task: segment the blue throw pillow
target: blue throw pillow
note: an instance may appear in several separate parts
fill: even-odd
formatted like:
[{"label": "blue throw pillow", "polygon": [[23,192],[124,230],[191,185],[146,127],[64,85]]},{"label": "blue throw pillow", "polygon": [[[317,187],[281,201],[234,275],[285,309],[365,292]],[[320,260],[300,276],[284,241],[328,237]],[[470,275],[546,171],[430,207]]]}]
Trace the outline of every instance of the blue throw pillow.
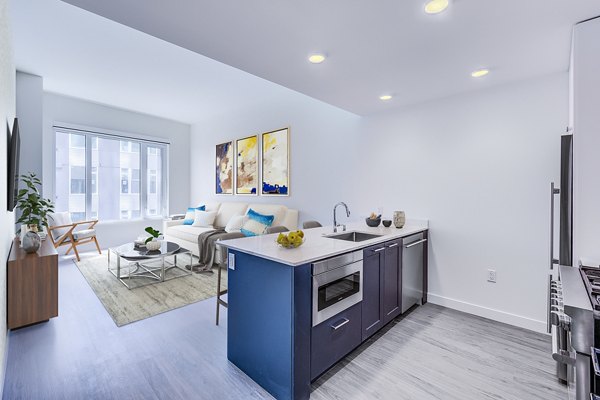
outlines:
[{"label": "blue throw pillow", "polygon": [[255,236],[263,234],[267,228],[271,226],[275,217],[274,215],[265,215],[258,213],[251,209],[249,209],[246,216],[247,216],[246,220],[243,225],[240,231],[246,236]]},{"label": "blue throw pillow", "polygon": [[207,206],[203,205],[195,208],[193,207],[189,207],[185,215],[183,225],[192,225],[194,221],[195,217],[195,211],[197,210],[201,211],[205,211]]}]

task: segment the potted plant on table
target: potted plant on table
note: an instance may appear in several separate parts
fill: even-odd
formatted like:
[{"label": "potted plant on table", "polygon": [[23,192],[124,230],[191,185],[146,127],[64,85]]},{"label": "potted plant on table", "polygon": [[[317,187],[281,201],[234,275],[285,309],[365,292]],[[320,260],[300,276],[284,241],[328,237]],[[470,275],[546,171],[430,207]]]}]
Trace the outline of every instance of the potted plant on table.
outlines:
[{"label": "potted plant on table", "polygon": [[47,224],[47,215],[54,211],[54,206],[51,200],[42,197],[38,188],[42,183],[35,173],[30,173],[20,176],[20,180],[24,183],[26,187],[18,191],[17,198],[17,208],[20,210],[21,214],[17,222],[22,224],[20,229],[23,230],[25,225],[26,232],[22,237],[22,247],[28,253],[33,253],[37,251],[41,244],[41,238],[38,232]]},{"label": "potted plant on table", "polygon": [[149,226],[145,228],[146,232],[151,235],[151,236],[146,239],[145,243],[147,250],[151,251],[155,251],[160,249],[162,244],[162,240],[160,240],[161,235],[162,236],[161,232]]}]

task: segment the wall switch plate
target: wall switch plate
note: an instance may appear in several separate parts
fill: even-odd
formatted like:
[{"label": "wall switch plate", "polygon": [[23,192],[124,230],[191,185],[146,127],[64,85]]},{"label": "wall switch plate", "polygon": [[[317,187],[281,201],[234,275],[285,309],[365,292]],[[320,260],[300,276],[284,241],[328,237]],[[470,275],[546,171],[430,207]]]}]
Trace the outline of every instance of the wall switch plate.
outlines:
[{"label": "wall switch plate", "polygon": [[231,253],[229,253],[228,256],[228,268],[232,270],[235,270],[235,254]]},{"label": "wall switch plate", "polygon": [[488,269],[488,277],[487,281],[492,283],[496,283],[496,278],[497,278],[496,274],[496,270],[492,269]]}]

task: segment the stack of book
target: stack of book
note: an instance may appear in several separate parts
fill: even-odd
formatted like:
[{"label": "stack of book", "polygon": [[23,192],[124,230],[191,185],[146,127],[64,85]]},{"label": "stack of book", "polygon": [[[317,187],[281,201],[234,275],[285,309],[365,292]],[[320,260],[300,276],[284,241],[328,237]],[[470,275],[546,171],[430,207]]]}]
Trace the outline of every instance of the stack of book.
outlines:
[{"label": "stack of book", "polygon": [[146,249],[146,247],[145,243],[146,239],[144,236],[144,238],[138,237],[134,242],[134,248],[137,249]]}]

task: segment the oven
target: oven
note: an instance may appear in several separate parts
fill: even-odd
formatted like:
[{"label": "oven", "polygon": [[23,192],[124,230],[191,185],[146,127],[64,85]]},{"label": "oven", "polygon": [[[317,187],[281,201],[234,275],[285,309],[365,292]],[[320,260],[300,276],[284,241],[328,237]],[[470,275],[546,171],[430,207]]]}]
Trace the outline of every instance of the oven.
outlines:
[{"label": "oven", "polygon": [[363,253],[361,250],[335,257],[312,264],[312,273],[313,277],[312,290],[313,299],[312,304],[312,326],[315,326],[354,305],[362,301],[363,295]]},{"label": "oven", "polygon": [[566,266],[559,266],[560,281],[552,281],[551,305],[552,339],[553,358],[557,361],[560,380],[566,380],[568,385],[569,399],[578,400],[589,400],[591,394],[598,393],[592,360],[593,353],[592,348],[598,344],[599,335],[597,313],[594,309],[587,288],[589,284],[585,268],[581,268]]}]

